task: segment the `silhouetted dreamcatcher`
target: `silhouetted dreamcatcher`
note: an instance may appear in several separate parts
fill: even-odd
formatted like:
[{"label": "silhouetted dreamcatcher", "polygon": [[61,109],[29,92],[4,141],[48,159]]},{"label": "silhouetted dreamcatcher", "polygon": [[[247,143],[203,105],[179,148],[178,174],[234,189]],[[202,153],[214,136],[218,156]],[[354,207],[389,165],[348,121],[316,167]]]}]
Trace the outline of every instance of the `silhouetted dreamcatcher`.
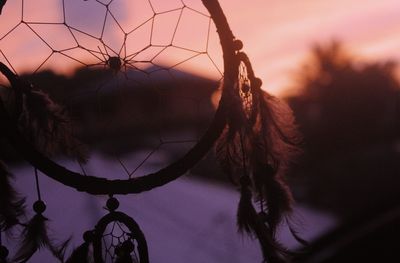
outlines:
[{"label": "silhouetted dreamcatcher", "polygon": [[[10,181],[12,176],[3,162],[0,166],[0,220],[1,232],[8,232],[21,227],[21,246],[15,255],[10,256],[3,245],[0,250],[0,262],[27,262],[38,249],[46,246],[61,262],[149,262],[146,240],[139,226],[130,216],[118,211],[119,203],[115,195],[136,194],[162,186],[180,177],[197,163],[215,146],[217,159],[234,184],[239,186],[241,195],[237,217],[238,229],[258,239],[266,262],[285,262],[291,254],[279,244],[275,237],[277,225],[291,212],[292,197],[283,176],[297,148],[298,140],[290,109],[261,89],[261,80],[255,77],[250,61],[242,49],[242,42],[234,37],[217,0],[187,1],[158,0],[126,1],[121,0],[21,1],[0,1],[0,70],[3,74],[0,105],[0,135],[21,156],[33,166],[37,197],[33,207],[35,214],[30,220],[25,220],[25,200],[14,190]],[[41,196],[39,172],[67,186],[94,195],[109,195],[106,207],[107,213],[94,227],[83,234],[83,243],[68,256],[64,256],[68,241],[56,244],[47,236],[45,215],[46,206]],[[112,122],[116,122],[121,114],[125,116],[125,124],[131,121],[140,132],[155,137],[155,141],[137,134],[138,142],[125,144],[131,147],[141,147],[149,140],[149,150],[138,164],[131,166],[114,152],[115,159],[122,171],[123,177],[89,175],[85,168],[90,159],[89,139],[79,135],[85,134],[85,121],[76,126],[75,112],[84,111],[90,118],[84,120],[96,120],[95,127],[110,138],[125,127],[110,128]],[[166,139],[162,131],[168,128],[164,120],[172,121],[172,125],[185,128],[174,122],[174,118],[192,119],[201,115],[185,115],[190,106],[202,112],[200,105],[206,101],[210,102],[211,91],[218,95],[217,89],[221,95],[212,119],[201,136],[194,139]],[[75,88],[80,85],[65,77],[64,97],[54,99],[51,91],[42,89],[36,79],[55,67],[67,71],[79,67],[76,76],[85,76],[91,83],[86,90]],[[158,170],[146,174],[142,168],[164,146],[190,143],[188,151]],[[197,80],[182,72],[188,70],[205,72],[212,81],[204,82],[210,87],[208,93],[192,93]],[[58,162],[60,155],[75,159],[79,168],[74,170]],[[97,121],[97,117],[105,115],[115,104],[126,105],[123,110],[110,115],[106,121]],[[143,108],[151,104],[152,108],[134,115],[135,107],[146,97]],[[133,103],[123,104],[124,99],[132,95],[140,98]],[[151,121],[161,121],[156,115],[168,111],[160,126]],[[218,45],[214,45],[218,37],[223,54],[218,53]],[[44,79],[51,85],[56,85],[51,76]],[[115,99],[118,103],[111,103],[109,98]],[[168,95],[172,101],[165,99]],[[151,110],[158,107],[162,110]]]}]

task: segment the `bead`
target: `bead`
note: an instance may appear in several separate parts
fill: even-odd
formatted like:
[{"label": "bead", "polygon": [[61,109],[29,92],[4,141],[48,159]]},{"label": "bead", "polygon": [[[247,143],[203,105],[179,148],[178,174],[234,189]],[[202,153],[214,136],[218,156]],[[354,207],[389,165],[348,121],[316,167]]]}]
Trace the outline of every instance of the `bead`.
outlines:
[{"label": "bead", "polygon": [[243,42],[240,40],[234,40],[233,45],[234,45],[234,49],[237,51],[241,50],[243,47]]},{"label": "bead", "polygon": [[115,211],[119,206],[119,202],[116,198],[112,197],[110,197],[107,201],[106,205],[109,210],[111,211]]},{"label": "bead", "polygon": [[262,80],[259,78],[255,78],[254,81],[253,80],[255,86],[257,87],[261,87],[262,85]]},{"label": "bead", "polygon": [[128,240],[127,240],[123,242],[121,246],[122,249],[128,254],[129,254],[134,251],[135,247],[132,241]]},{"label": "bead", "polygon": [[250,90],[250,85],[246,84],[242,85],[241,89],[243,93],[248,93]]},{"label": "bead", "polygon": [[114,57],[109,57],[108,61],[107,62],[108,66],[113,70],[118,71],[121,69],[122,63],[120,58],[116,56],[112,56]]},{"label": "bead", "polygon": [[123,244],[118,245],[115,249],[115,254],[119,257],[124,258],[128,256],[133,252],[135,248],[134,243],[129,240],[127,240],[122,243]]},{"label": "bead", "polygon": [[85,232],[84,231],[83,238],[86,243],[89,243],[93,241],[94,239],[94,232],[90,230]]},{"label": "bead", "polygon": [[36,213],[41,214],[46,210],[46,206],[44,202],[40,200],[36,201],[33,205],[33,209]]}]

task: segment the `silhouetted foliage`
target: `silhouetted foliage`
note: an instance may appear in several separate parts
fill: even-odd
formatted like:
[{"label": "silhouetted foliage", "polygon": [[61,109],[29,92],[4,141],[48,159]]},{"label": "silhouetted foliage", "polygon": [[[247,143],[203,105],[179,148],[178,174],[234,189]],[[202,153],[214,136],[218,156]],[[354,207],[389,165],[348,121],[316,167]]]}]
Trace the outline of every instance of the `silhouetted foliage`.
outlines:
[{"label": "silhouetted foliage", "polygon": [[304,195],[299,197],[307,201],[346,216],[368,209],[374,209],[378,207],[384,202],[397,202],[399,197],[398,190],[400,183],[400,168],[397,161],[400,154],[399,144],[400,128],[399,109],[400,87],[399,83],[395,76],[396,64],[392,62],[360,62],[348,54],[338,42],[333,42],[328,46],[314,46],[311,58],[306,65],[302,68],[297,77],[299,95],[289,98],[289,102],[295,113],[300,128],[304,135],[305,153],[304,161],[300,167],[304,191]]}]

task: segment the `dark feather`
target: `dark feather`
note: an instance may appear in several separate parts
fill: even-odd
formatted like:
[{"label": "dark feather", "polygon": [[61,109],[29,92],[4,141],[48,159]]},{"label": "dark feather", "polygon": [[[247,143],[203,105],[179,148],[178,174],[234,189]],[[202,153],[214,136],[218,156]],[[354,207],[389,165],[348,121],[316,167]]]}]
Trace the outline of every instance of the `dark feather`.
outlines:
[{"label": "dark feather", "polygon": [[23,239],[19,248],[13,260],[18,263],[23,263],[28,261],[32,256],[35,252],[43,247],[48,243],[48,239],[46,227],[45,223],[48,219],[44,217],[44,216],[40,214],[36,214],[29,222],[25,228],[22,233]]},{"label": "dark feather", "polygon": [[252,195],[250,190],[245,187],[241,187],[241,195],[238,207],[237,216],[237,222],[239,231],[243,233],[244,232],[249,233],[247,234],[252,234],[252,225],[254,225],[255,217],[256,213],[253,210],[254,208],[252,204]]},{"label": "dark feather", "polygon": [[[227,126],[217,142],[216,147],[216,156],[224,171],[237,183],[239,177],[246,177],[248,181],[244,185],[241,178],[241,197],[238,208],[237,221],[240,232],[246,232],[259,240],[265,260],[269,262],[286,262],[289,255],[288,251],[275,240],[275,234],[277,227],[282,220],[291,210],[293,200],[290,190],[285,181],[285,174],[289,165],[300,151],[298,147],[300,140],[291,110],[287,105],[263,91],[258,87],[251,87],[251,94],[250,105],[232,89],[233,94],[229,94],[230,102],[228,106]],[[253,205],[253,193],[262,208],[263,217],[258,214]]]},{"label": "dark feather", "polygon": [[255,132],[261,136],[268,159],[266,161],[271,163],[279,174],[284,174],[288,166],[299,153],[301,152],[299,146],[301,142],[301,137],[294,120],[293,113],[287,104],[259,89],[258,93],[259,113],[260,115]]},{"label": "dark feather", "polygon": [[278,225],[286,215],[292,211],[292,206],[293,200],[290,189],[282,179],[278,177],[272,167],[266,164],[259,163],[254,165],[253,178],[255,187],[257,194],[257,200],[262,203],[263,207],[266,208],[266,213],[265,219],[269,226],[272,232],[274,233]]},{"label": "dark feather", "polygon": [[242,162],[240,156],[240,152],[238,148],[237,142],[233,142],[231,138],[229,138],[228,133],[228,128],[225,129],[219,139],[217,140],[215,148],[216,156],[218,162],[223,171],[228,177],[232,183],[236,184],[235,180],[233,175],[237,173],[237,168],[240,167]]},{"label": "dark feather", "polygon": [[35,88],[28,83],[22,80],[16,75],[4,64],[0,62],[0,70],[9,80],[15,91],[15,104],[16,108],[13,117],[18,120],[21,131],[24,133],[25,137],[41,151],[46,154],[50,155],[60,153],[76,158],[79,162],[84,163],[87,159],[87,155],[85,147],[73,136],[72,122],[67,115],[64,109],[50,99],[47,94]]},{"label": "dark feather", "polygon": [[24,263],[28,261],[33,255],[35,253],[43,247],[47,247],[52,253],[60,262],[64,262],[64,255],[69,239],[58,246],[53,244],[48,235],[46,225],[47,218],[42,215],[43,214],[38,213],[29,221],[22,233],[23,239],[21,242],[21,244],[14,257],[13,262]]},{"label": "dark feather", "polygon": [[263,253],[264,261],[271,263],[281,263],[288,262],[290,253],[276,240],[273,233],[263,221],[261,217],[257,213],[252,203],[252,197],[251,192],[247,187],[242,187],[237,216],[237,220],[238,226],[240,232],[245,232],[251,236],[257,238],[260,244],[261,249]]},{"label": "dark feather", "polygon": [[76,158],[81,162],[86,162],[87,159],[85,150],[83,146],[73,135],[73,131],[71,121],[63,108],[51,100],[47,93],[32,88],[26,90],[24,93],[24,98],[23,111],[20,117],[19,122],[22,130],[27,138],[40,150],[45,153],[50,155],[58,153],[62,153],[72,157]]},{"label": "dark feather", "polygon": [[52,254],[58,259],[62,262],[64,262],[65,257],[65,253],[68,246],[70,242],[71,238],[70,238],[58,245],[55,245],[50,242],[47,245]]},{"label": "dark feather", "polygon": [[[236,92],[230,91],[228,106],[229,111],[227,117],[227,125],[216,143],[215,147],[217,160],[223,170],[235,184],[238,184],[237,179],[235,181],[234,176],[243,172],[243,159],[244,159],[242,147],[242,138],[247,138],[247,132],[252,132],[248,122],[241,98]],[[243,137],[242,134],[246,134]]]},{"label": "dark feather", "polygon": [[24,207],[25,209],[25,199],[19,197],[17,193],[11,184],[9,180],[12,176],[7,169],[4,163],[0,161],[0,230],[8,230],[19,222],[19,218],[25,214]]},{"label": "dark feather", "polygon": [[229,147],[229,143],[227,134],[228,130],[226,127],[217,141],[216,144],[215,148],[216,154],[217,159],[222,169],[225,173],[229,175],[232,174],[232,168],[234,167],[233,162],[234,158],[231,154]]},{"label": "dark feather", "polygon": [[266,214],[266,219],[273,233],[286,214],[290,213],[293,201],[292,194],[285,180],[285,175],[289,165],[300,152],[298,145],[299,145],[301,140],[295,124],[293,115],[290,109],[287,105],[263,91],[259,88],[255,94],[258,102],[259,114],[257,122],[253,128],[254,136],[251,140],[251,156],[249,162],[252,177],[255,187],[256,196],[259,202],[267,209]]},{"label": "dark feather", "polygon": [[90,261],[88,261],[89,247],[89,243],[85,242],[78,247],[72,252],[71,256],[67,259],[66,263],[86,263]]},{"label": "dark feather", "polygon": [[292,222],[287,218],[286,217],[286,222],[290,232],[297,242],[298,242],[305,247],[305,248],[309,246],[309,243],[298,234],[298,232],[295,227],[294,227]]}]

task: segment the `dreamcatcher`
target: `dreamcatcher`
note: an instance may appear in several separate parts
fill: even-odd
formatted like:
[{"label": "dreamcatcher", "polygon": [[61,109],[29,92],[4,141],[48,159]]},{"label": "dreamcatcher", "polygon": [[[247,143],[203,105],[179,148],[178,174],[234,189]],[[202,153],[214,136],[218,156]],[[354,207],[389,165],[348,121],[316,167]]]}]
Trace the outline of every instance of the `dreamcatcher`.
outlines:
[{"label": "dreamcatcher", "polygon": [[[189,1],[163,1],[149,0],[141,1],[103,0],[47,1],[47,10],[58,10],[53,12],[44,12],[37,1],[1,1],[2,18],[10,12],[0,36],[0,48],[1,54],[0,71],[5,78],[0,101],[1,136],[26,160],[34,167],[37,199],[33,206],[34,216],[24,223],[25,201],[12,187],[11,175],[3,163],[0,168],[0,209],[1,232],[7,232],[16,227],[22,227],[21,248],[11,260],[25,263],[39,248],[46,247],[62,262],[88,262],[91,257],[96,262],[149,262],[146,239],[138,224],[129,216],[117,210],[119,204],[116,195],[141,193],[166,184],[183,175],[204,157],[215,144],[217,159],[234,184],[239,187],[241,195],[237,216],[239,230],[259,239],[265,262],[286,262],[290,253],[279,244],[275,237],[277,226],[291,211],[292,197],[283,177],[291,160],[297,152],[298,139],[290,110],[275,98],[261,90],[261,80],[255,77],[250,61],[242,49],[243,43],[234,37],[217,0]],[[154,133],[144,128],[141,133],[159,136],[150,150],[133,169],[119,155],[115,158],[125,174],[123,178],[99,177],[87,174],[85,163],[89,161],[91,150],[87,148],[87,139],[78,139],[79,129],[71,115],[71,111],[86,110],[93,120],[91,109],[96,108],[98,115],[104,115],[116,105],[104,100],[116,96],[111,90],[118,86],[119,102],[133,95],[140,98],[96,127],[111,136],[125,125],[109,130],[109,122],[115,121],[129,109],[133,111],[142,98],[157,97],[143,102],[155,107],[168,105],[167,119],[180,118],[193,119],[191,115],[184,115],[186,108],[171,111],[177,101],[166,103],[164,96],[184,98],[199,111],[202,100],[210,101],[210,91],[221,94],[214,115],[203,135],[196,139],[166,139],[159,135],[164,123]],[[108,212],[93,229],[86,231],[83,236],[84,242],[68,257],[64,256],[68,241],[55,244],[47,234],[45,213],[46,205],[42,199],[38,171],[65,185],[90,194],[110,196],[105,207]],[[79,65],[82,69],[74,74],[83,74],[92,81],[92,87],[76,93],[69,93],[77,83],[69,87],[58,102],[39,86],[32,85],[19,71],[30,70],[32,80],[50,68],[62,68],[67,71]],[[141,176],[135,176],[162,146],[189,142],[193,146],[180,157],[161,169]],[[194,70],[205,69],[207,73],[214,72],[213,81],[203,82],[212,87],[201,99],[186,96],[189,86],[195,85],[192,77],[188,78],[179,69],[185,66]],[[166,110],[154,111],[147,110],[134,117],[136,126],[154,126],[150,119]],[[60,154],[76,159],[78,171],[62,166],[55,159]],[[212,36],[217,31],[222,49],[223,71],[219,67]],[[75,102],[86,99],[88,93],[97,98],[95,106],[81,109]],[[15,52],[9,39],[18,35],[29,45]],[[28,56],[37,63],[29,68],[25,67],[28,63],[16,59]],[[25,55],[24,50],[41,46],[46,50]],[[7,262],[8,250],[1,245],[0,260]],[[206,25],[193,30],[193,26],[201,22]],[[141,116],[147,113],[151,115],[145,122]],[[173,79],[172,86],[165,78]],[[178,86],[184,88],[172,92]],[[27,38],[37,41],[29,43]],[[63,82],[72,81],[64,77]],[[45,79],[51,82],[52,76]],[[20,11],[12,13],[13,8]]]}]

